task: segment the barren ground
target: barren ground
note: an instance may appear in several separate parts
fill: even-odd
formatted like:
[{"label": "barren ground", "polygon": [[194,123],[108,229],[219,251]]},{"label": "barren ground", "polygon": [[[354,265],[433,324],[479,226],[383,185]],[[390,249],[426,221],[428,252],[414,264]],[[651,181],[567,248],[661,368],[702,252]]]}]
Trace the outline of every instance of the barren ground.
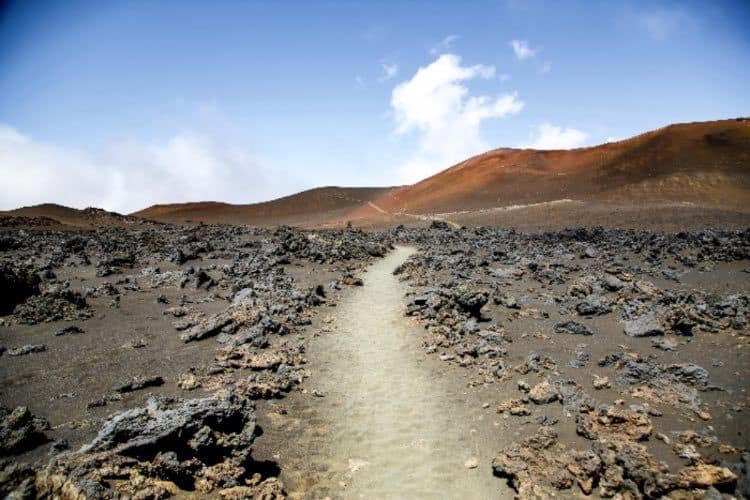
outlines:
[{"label": "barren ground", "polygon": [[[611,497],[734,498],[748,495],[748,407],[750,287],[750,232],[742,231],[663,232],[584,229],[547,233],[524,233],[486,228],[462,228],[435,220],[428,229],[397,228],[381,234],[346,231],[255,230],[226,226],[164,227],[94,232],[7,231],[2,237],[3,300],[16,301],[0,322],[0,399],[2,405],[0,493],[29,498],[71,491],[90,498],[118,494],[151,496],[302,498],[404,498]],[[649,328],[630,336],[628,328],[647,319]],[[17,294],[33,282],[37,288],[19,302]],[[131,387],[129,383],[158,378],[158,382]]]}]

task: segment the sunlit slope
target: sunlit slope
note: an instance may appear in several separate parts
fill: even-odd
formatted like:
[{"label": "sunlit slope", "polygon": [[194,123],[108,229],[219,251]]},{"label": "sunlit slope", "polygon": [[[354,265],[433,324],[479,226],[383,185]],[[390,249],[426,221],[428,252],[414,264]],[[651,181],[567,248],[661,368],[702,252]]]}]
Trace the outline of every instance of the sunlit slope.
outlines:
[{"label": "sunlit slope", "polygon": [[580,149],[544,151],[525,149],[497,149],[469,159],[418,183],[394,190],[374,202],[387,212],[433,213],[480,210],[494,207],[529,204],[565,199],[587,201],[627,203],[654,202],[688,202],[705,205],[738,208],[747,207],[750,201],[750,121],[739,119],[673,125],[618,142]]}]

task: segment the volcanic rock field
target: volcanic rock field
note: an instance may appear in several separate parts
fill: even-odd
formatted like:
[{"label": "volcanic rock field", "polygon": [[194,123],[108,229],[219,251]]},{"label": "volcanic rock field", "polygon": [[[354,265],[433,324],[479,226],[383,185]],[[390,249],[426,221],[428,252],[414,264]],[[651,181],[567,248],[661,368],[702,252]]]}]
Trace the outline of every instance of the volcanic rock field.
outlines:
[{"label": "volcanic rock field", "polygon": [[0,235],[0,496],[11,498],[457,498],[741,498],[750,496],[750,394],[750,230],[707,230],[680,232],[591,228],[529,233],[490,227],[462,227],[435,220],[427,228],[397,227],[378,232],[344,229],[249,228],[244,226],[159,224],[60,230],[6,226]]}]

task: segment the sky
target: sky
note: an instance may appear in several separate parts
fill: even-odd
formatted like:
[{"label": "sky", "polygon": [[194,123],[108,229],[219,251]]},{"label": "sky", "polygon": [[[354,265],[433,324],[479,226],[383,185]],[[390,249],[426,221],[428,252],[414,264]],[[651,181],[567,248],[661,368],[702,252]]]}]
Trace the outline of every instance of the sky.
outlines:
[{"label": "sky", "polygon": [[156,203],[215,200],[237,203],[260,201],[323,185],[378,186],[410,184],[481,152],[499,147],[571,148],[618,140],[672,123],[750,116],[750,1],[543,1],[532,0],[351,2],[347,1],[81,1],[0,1],[0,210],[50,201],[79,208],[93,206],[128,213]]}]

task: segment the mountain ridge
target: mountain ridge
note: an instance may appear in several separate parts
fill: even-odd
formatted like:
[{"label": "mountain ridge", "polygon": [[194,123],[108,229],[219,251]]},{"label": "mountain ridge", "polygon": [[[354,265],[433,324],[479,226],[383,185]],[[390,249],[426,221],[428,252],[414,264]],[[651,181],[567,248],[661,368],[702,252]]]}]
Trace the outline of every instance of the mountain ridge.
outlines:
[{"label": "mountain ridge", "polygon": [[[750,119],[736,118],[723,120],[672,124],[618,141],[567,150],[544,150],[502,147],[471,157],[412,185],[389,187],[355,187],[323,186],[263,202],[248,204],[233,204],[217,201],[156,204],[125,216],[103,211],[97,217],[105,222],[145,220],[172,223],[225,223],[264,226],[285,224],[306,227],[342,226],[350,221],[362,226],[378,226],[429,221],[436,214],[465,214],[474,214],[471,223],[503,224],[497,213],[528,208],[530,215],[563,199],[575,203],[555,209],[562,215],[576,206],[603,211],[611,207],[629,211],[663,207],[725,211],[741,215],[750,212]],[[93,214],[53,204],[45,204],[5,212],[0,215],[48,217],[73,226],[83,218],[91,226]],[[492,213],[492,217],[479,216]]]}]

